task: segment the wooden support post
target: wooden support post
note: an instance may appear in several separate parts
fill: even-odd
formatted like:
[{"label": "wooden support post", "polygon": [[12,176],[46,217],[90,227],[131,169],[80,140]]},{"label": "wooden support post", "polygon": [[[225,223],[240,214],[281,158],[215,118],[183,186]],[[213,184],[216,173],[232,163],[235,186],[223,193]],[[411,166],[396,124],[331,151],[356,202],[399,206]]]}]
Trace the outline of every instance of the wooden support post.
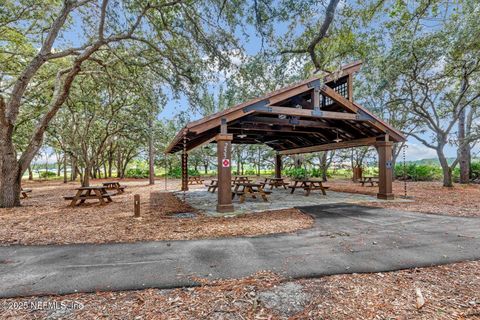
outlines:
[{"label": "wooden support post", "polygon": [[234,210],[232,202],[231,173],[231,142],[233,139],[233,135],[227,133],[226,119],[222,119],[221,132],[216,136],[218,165],[217,167],[218,181],[218,193],[217,212],[233,212]]},{"label": "wooden support post", "polygon": [[320,91],[318,88],[314,88],[313,92],[312,90],[311,102],[312,100],[312,105],[314,110],[319,111],[320,109]]},{"label": "wooden support post", "polygon": [[140,218],[140,196],[139,194],[135,194],[134,197],[134,217],[138,218],[139,216]]},{"label": "wooden support post", "polygon": [[379,178],[379,191],[377,195],[378,199],[390,200],[394,199],[394,195],[392,192],[393,168],[392,155],[392,149],[393,143],[389,141],[378,141],[375,146],[376,146],[378,154]]},{"label": "wooden support post", "polygon": [[352,102],[353,102],[353,76],[354,75],[350,74],[347,79],[347,88],[348,100]]},{"label": "wooden support post", "polygon": [[281,178],[282,162],[282,155],[281,155],[278,153],[276,153],[275,158],[275,178]]}]

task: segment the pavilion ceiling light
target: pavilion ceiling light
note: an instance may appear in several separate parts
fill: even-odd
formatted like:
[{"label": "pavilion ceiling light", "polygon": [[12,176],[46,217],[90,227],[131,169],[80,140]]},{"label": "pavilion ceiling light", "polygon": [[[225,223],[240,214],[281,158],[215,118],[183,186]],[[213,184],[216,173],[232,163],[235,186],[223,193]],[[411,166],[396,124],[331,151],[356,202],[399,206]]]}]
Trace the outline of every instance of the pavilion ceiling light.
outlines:
[{"label": "pavilion ceiling light", "polygon": [[337,143],[341,142],[342,140],[343,139],[339,138],[338,130],[336,130],[336,137],[337,135],[336,139],[332,140],[335,141]]},{"label": "pavilion ceiling light", "polygon": [[241,134],[236,136],[241,139],[248,137],[247,136],[246,134],[245,134]]}]

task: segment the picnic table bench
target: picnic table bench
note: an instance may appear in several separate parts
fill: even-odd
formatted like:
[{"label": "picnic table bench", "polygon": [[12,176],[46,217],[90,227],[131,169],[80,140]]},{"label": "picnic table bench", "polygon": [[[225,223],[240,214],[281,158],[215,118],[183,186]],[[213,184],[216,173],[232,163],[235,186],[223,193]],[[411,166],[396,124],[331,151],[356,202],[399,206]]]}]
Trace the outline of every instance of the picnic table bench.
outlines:
[{"label": "picnic table bench", "polygon": [[[110,196],[114,195],[109,193],[108,194],[106,186],[92,186],[90,187],[84,187],[76,188],[77,192],[74,196],[64,196],[64,200],[71,200],[69,206],[74,207],[74,206],[83,204],[86,200],[93,199],[97,199],[102,205],[113,201]],[[107,201],[105,203],[104,197]]]},{"label": "picnic table bench", "polygon": [[215,193],[215,192],[218,187],[218,180],[216,179],[212,179],[210,183],[211,184],[206,184],[204,185],[208,188],[207,190],[208,192]]},{"label": "picnic table bench", "polygon": [[364,176],[360,181],[360,182],[362,185],[362,187],[365,186],[366,183],[370,183],[372,187],[376,184],[380,183],[378,177],[374,176]]},{"label": "picnic table bench", "polygon": [[116,181],[111,181],[109,182],[104,182],[103,185],[107,190],[116,190],[118,195],[124,193],[124,189],[127,187],[125,186],[120,185],[120,183]]},{"label": "picnic table bench", "polygon": [[25,189],[21,188],[21,194],[23,199],[28,198],[28,193],[31,193],[32,191],[32,189]]},{"label": "picnic table bench", "polygon": [[232,192],[232,197],[233,199],[236,195],[240,197],[240,203],[243,203],[246,199],[246,197],[250,197],[256,200],[258,195],[266,202],[268,202],[268,198],[267,195],[271,194],[271,191],[264,190],[265,183],[240,182],[236,182],[234,190]]},{"label": "picnic table bench", "polygon": [[326,191],[329,187],[323,185],[321,180],[296,179],[298,180],[294,180],[294,185],[289,187],[291,190],[291,194],[293,194],[295,190],[295,189],[299,188],[304,189],[305,193],[305,196],[309,196],[311,191],[317,190],[321,191],[323,195],[326,195]]},{"label": "picnic table bench", "polygon": [[275,188],[282,187],[286,190],[289,183],[285,182],[283,178],[265,178],[265,179],[264,183],[269,185],[271,190],[272,190],[274,186]]},{"label": "picnic table bench", "polygon": [[198,184],[203,184],[204,180],[199,176],[189,176],[188,179],[188,183],[189,185]]}]

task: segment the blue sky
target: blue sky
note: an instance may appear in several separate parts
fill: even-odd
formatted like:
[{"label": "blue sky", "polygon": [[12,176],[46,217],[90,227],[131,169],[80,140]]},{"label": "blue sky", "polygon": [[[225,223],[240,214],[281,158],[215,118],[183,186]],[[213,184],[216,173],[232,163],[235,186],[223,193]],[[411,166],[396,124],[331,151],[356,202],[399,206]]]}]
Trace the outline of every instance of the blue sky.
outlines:
[{"label": "blue sky", "polygon": [[[168,100],[162,111],[159,115],[159,118],[168,119],[174,118],[179,112],[189,110],[188,101],[186,97],[181,94],[179,99],[174,99],[168,88],[164,90],[168,95]],[[415,160],[427,158],[437,158],[435,151],[424,146],[414,138],[409,138],[408,143],[409,146],[407,150],[407,160]],[[249,27],[247,30],[249,34],[248,38],[238,34],[241,44],[247,55],[256,55],[260,50],[261,40],[255,33],[253,28]],[[80,28],[75,28],[75,27],[64,34],[64,39],[65,41],[77,46],[82,44],[83,37],[83,33]],[[278,23],[275,27],[275,31],[278,33],[284,33],[286,30],[286,26]],[[455,156],[455,149],[449,146],[445,148],[445,152],[448,157]],[[214,92],[218,90],[218,86],[210,88]],[[198,115],[192,114],[192,120],[198,118]]]}]

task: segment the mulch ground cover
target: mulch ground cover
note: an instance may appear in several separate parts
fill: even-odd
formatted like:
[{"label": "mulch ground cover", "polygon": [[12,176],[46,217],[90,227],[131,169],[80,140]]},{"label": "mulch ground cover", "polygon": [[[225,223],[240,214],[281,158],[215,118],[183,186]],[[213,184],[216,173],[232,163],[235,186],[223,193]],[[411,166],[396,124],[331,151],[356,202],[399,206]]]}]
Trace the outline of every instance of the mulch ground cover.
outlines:
[{"label": "mulch ground cover", "polygon": [[[196,279],[202,283],[201,287],[164,290],[152,289],[138,291],[83,293],[61,296],[30,297],[0,300],[0,318],[7,319],[243,319],[480,319],[480,261],[473,261],[433,267],[382,273],[337,275],[314,279],[288,280],[267,270],[246,278],[215,281]],[[246,215],[235,218],[214,218],[204,217],[169,193],[158,193],[163,186],[149,186],[143,181],[128,181],[127,193],[114,197],[114,203],[106,206],[91,205],[70,209],[60,195],[72,193],[77,185],[70,183],[66,186],[57,182],[30,183],[26,187],[34,189],[31,198],[23,201],[24,208],[0,209],[2,220],[0,239],[2,245],[17,243],[29,244],[132,241],[147,240],[204,238],[292,231],[312,225],[312,219],[293,209]],[[408,193],[414,201],[406,203],[371,202],[370,205],[430,213],[437,213],[461,216],[480,216],[480,186],[472,185],[444,188],[438,182],[408,182]],[[375,195],[378,188],[360,186],[349,181],[328,181],[331,190]],[[133,219],[133,197],[135,193],[142,193],[142,219]],[[403,183],[396,181],[393,189],[397,195],[403,193]],[[176,213],[193,213],[195,218],[177,218]],[[172,190],[178,182],[172,181],[167,187]]]},{"label": "mulch ground cover", "polygon": [[268,271],[260,272],[248,278],[215,281],[201,280],[203,284],[199,287],[164,290],[150,289],[138,291],[114,292],[105,292],[59,296],[31,297],[0,300],[0,318],[5,319],[197,319],[459,319],[480,319],[480,262],[465,262],[442,266],[383,273],[340,275],[330,276],[321,278],[290,281]]},{"label": "mulch ground cover", "polygon": [[[480,217],[480,185],[476,184],[465,185],[455,184],[453,188],[449,188],[443,187],[441,182],[415,182],[407,181],[407,196],[411,198],[412,202],[405,202],[401,203],[384,201],[383,202],[361,203],[374,206],[427,213],[444,214],[456,216],[475,216]],[[365,186],[363,187],[358,183],[354,183],[348,180],[331,180],[326,183],[332,191],[346,192],[373,195],[375,196],[378,191],[378,187]],[[396,180],[393,184],[393,191],[397,197],[404,195],[404,183]]]},{"label": "mulch ground cover", "polygon": [[[290,232],[309,227],[313,224],[313,219],[296,209],[289,209],[250,214],[229,218],[208,217],[201,214],[169,192],[165,192],[162,182],[151,187],[144,181],[129,181],[121,183],[127,185],[126,193],[114,196],[112,203],[102,206],[95,202],[71,208],[61,196],[74,194],[78,183],[44,182],[29,183],[24,186],[33,190],[28,199],[22,200],[22,208],[0,209],[1,222],[0,229],[0,245],[20,244],[25,245],[124,242],[159,240],[178,240],[211,238],[233,236],[253,236],[273,233]],[[133,218],[133,194],[141,194],[141,218]],[[100,185],[101,181],[92,181],[92,185]],[[176,186],[168,186],[171,191]],[[182,215],[177,213],[189,213]]]}]

